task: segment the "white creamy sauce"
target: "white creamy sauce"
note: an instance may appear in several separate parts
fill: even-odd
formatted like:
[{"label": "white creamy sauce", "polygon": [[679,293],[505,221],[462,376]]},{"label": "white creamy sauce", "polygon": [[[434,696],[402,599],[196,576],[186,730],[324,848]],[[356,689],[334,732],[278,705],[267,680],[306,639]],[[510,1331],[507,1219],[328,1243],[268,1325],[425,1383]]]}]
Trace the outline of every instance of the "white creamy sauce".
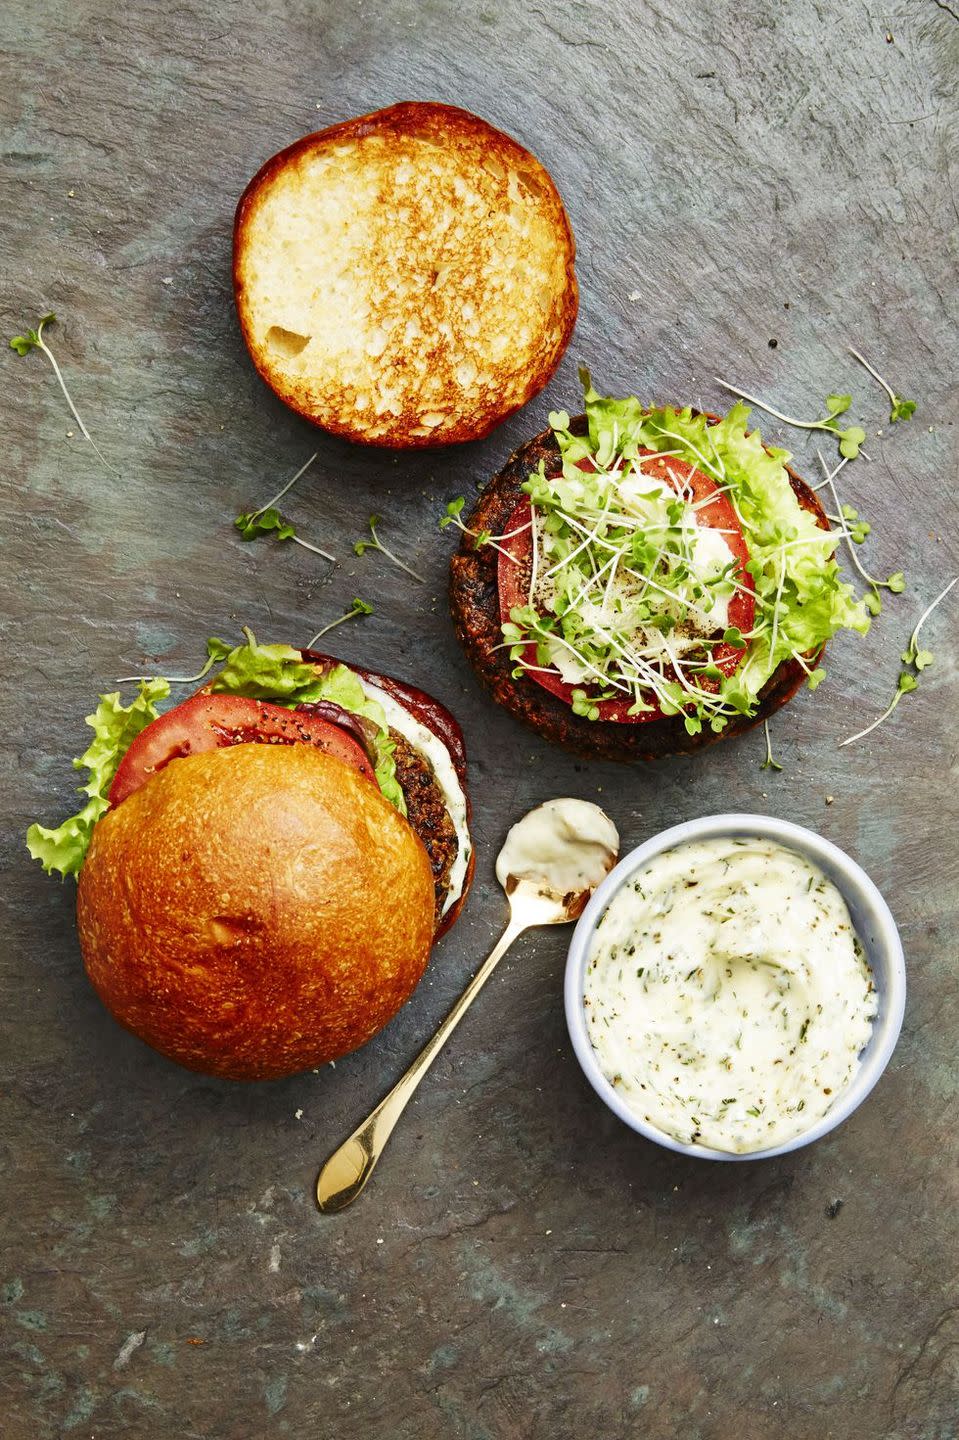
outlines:
[{"label": "white creamy sauce", "polygon": [[544,892],[559,896],[595,889],[616,862],[619,849],[619,837],[615,826],[602,809],[593,803],[572,798],[558,798],[546,802],[532,810],[510,829],[496,862],[497,879],[504,888],[510,875],[539,884]]},{"label": "white creamy sauce", "polygon": [[462,893],[472,847],[467,822],[466,798],[447,745],[432,731],[419,721],[387,691],[360,677],[364,692],[382,707],[390,727],[399,732],[431,765],[456,831],[459,846],[449,874],[449,888],[442,913],[446,914]]},{"label": "white creamy sauce", "polygon": [[765,1148],[793,1139],[823,1116],[855,1075],[878,1008],[870,969],[841,894],[822,872],[802,856],[768,839],[723,837],[686,844],[653,858],[614,896],[593,937],[584,988],[588,1032],[603,1072],[633,1112],[675,1139],[737,1154]]}]

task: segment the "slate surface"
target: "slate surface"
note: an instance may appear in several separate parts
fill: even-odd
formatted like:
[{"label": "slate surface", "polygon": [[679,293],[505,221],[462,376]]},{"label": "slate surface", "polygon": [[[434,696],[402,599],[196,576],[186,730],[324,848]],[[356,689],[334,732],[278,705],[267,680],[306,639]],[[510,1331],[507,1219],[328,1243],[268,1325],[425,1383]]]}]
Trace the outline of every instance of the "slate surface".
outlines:
[{"label": "slate surface", "polygon": [[[959,1284],[956,1265],[957,927],[955,604],[928,626],[937,664],[872,743],[839,751],[836,741],[886,705],[903,643],[922,606],[957,569],[955,462],[958,15],[945,0],[858,3],[511,5],[502,0],[348,5],[7,0],[3,13],[3,336],[56,308],[55,347],[85,418],[121,477],[110,476],[78,435],[43,358],[4,351],[4,823],[2,1409],[3,1440],[87,1437],[564,1437],[949,1440],[959,1429]],[[359,593],[375,602],[376,616],[337,633],[356,660],[418,679],[457,710],[469,738],[481,860],[473,900],[413,1002],[379,1040],[331,1070],[278,1084],[237,1088],[182,1073],[115,1027],[85,985],[72,926],[72,887],[45,878],[21,848],[26,822],[66,814],[92,695],[142,666],[190,671],[208,635],[251,623],[262,636],[302,641]],[[841,638],[831,649],[828,684],[798,699],[774,726],[783,773],[763,772],[755,735],[697,758],[632,771],[579,765],[541,745],[486,701],[456,647],[444,608],[447,541],[434,524],[447,498],[471,491],[554,406],[576,404],[576,364],[584,359],[607,389],[722,404],[711,377],[722,373],[808,414],[829,389],[852,389],[874,455],[845,476],[845,493],[874,524],[864,557],[882,574],[903,567],[910,583],[865,639]],[[720,1167],[685,1161],[635,1139],[594,1100],[571,1055],[560,1007],[564,936],[544,933],[520,944],[433,1072],[364,1199],[340,1219],[321,1219],[311,1198],[316,1165],[403,1069],[488,948],[505,919],[490,860],[508,823],[533,802],[564,791],[606,802],[630,844],[678,819],[731,807],[774,812],[817,828],[858,855],[886,893],[903,930],[912,985],[903,1039],[880,1089],[840,1132],[788,1160]],[[480,446],[399,459],[325,440],[280,408],[257,379],[238,338],[228,280],[234,199],[265,156],[309,129],[408,96],[461,102],[521,137],[558,177],[579,241],[583,311],[570,353],[548,393]],[[335,571],[294,547],[242,546],[230,529],[233,513],[265,499],[316,448],[319,460],[288,506],[303,533],[343,557]],[[884,434],[882,397],[844,352],[855,342],[921,405],[913,423]],[[349,548],[373,509],[427,586]]]}]

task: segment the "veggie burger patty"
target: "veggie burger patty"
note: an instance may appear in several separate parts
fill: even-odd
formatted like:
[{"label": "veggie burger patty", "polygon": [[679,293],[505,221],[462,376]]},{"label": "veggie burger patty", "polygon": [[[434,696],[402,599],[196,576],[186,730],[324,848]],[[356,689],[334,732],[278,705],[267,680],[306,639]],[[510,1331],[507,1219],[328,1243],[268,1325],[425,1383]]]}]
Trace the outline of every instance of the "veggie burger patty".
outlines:
[{"label": "veggie burger patty", "polygon": [[450,890],[450,874],[459,850],[457,833],[442,791],[429,760],[398,732],[391,729],[390,738],[394,745],[396,776],[405,797],[408,821],[425,848],[433,871],[438,921]]}]

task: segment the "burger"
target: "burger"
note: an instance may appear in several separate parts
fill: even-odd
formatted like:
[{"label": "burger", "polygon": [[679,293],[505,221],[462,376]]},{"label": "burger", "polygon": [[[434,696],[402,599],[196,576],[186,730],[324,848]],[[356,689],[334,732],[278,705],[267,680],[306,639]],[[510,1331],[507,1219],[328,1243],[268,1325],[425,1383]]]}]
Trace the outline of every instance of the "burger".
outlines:
[{"label": "burger", "polygon": [[574,237],[561,197],[543,164],[514,139],[464,109],[439,103],[406,101],[303,137],[267,161],[247,185],[236,210],[233,253],[234,294],[242,334],[258,373],[283,402],[316,425],[356,442],[395,448],[430,447],[480,438],[541,390],[557,367],[572,333],[578,307]]},{"label": "burger", "polygon": [[77,875],[77,921],[85,969],[97,993],[118,1021],[157,1050],[191,1069],[238,1080],[272,1079],[316,1066],[355,1049],[381,1029],[410,997],[425,968],[434,939],[455,923],[474,872],[464,746],[458,724],[445,708],[417,689],[313,651],[260,643],[248,630],[237,648],[211,639],[208,665],[223,662],[201,691],[161,714],[157,705],[169,695],[170,681],[144,678],[133,702],[123,705],[119,693],[103,696],[88,722],[96,737],[76,766],[89,770],[83,809],[56,829],[31,825],[27,845],[46,870]]},{"label": "burger", "polygon": [[789,465],[789,452],[768,446],[748,428],[749,408],[739,403],[723,418],[686,408],[644,406],[637,398],[602,398],[583,371],[585,414],[553,413],[549,428],[516,451],[464,519],[462,500],[452,502],[442,524],[455,523],[463,533],[451,563],[450,599],[454,623],[467,655],[498,703],[547,739],[587,757],[629,761],[691,750],[755,726],[787,702],[803,684],[815,689],[826,673],[820,665],[824,644],[843,626],[865,633],[870,622],[864,605],[842,579],[834,556],[842,534],[833,530],[815,492]]}]

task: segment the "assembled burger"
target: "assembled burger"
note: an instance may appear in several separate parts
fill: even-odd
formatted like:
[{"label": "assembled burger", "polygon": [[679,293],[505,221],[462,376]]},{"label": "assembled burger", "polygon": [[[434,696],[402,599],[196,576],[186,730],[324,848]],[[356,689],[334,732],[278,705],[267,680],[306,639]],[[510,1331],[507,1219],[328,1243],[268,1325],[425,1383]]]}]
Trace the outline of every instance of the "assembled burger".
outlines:
[{"label": "assembled burger", "polygon": [[108,694],[88,719],[96,738],[78,763],[89,770],[84,810],[54,831],[34,824],[27,835],[29,850],[49,870],[78,876],[77,916],[82,954],[91,983],[118,1021],[158,1050],[189,1068],[234,1079],[265,1079],[288,1075],[336,1058],[371,1039],[408,999],[424,971],[434,939],[452,925],[464,902],[474,870],[461,730],[445,708],[415,689],[311,651],[258,643],[248,631],[246,644],[233,649],[211,640],[210,657],[224,663],[200,693],[159,715],[170,682],[146,679],[130,705]]}]

